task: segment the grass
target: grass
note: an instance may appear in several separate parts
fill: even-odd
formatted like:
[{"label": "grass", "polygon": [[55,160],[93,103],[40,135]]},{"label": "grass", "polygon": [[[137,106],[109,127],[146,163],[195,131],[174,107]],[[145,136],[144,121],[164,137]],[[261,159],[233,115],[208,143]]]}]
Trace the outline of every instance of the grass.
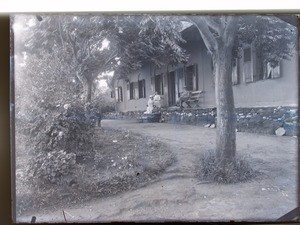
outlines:
[{"label": "grass", "polygon": [[247,157],[239,155],[235,157],[234,161],[230,163],[225,166],[220,162],[217,159],[213,151],[207,151],[199,156],[198,164],[196,173],[198,178],[203,181],[211,181],[219,184],[223,183],[224,184],[236,183],[249,181],[258,175],[258,172],[252,169],[249,159]]},{"label": "grass", "polygon": [[[139,187],[143,186],[159,177],[164,171],[169,166],[174,162],[175,158],[168,146],[155,138],[150,138],[135,134],[125,130],[121,131],[110,129],[101,129],[97,130],[94,146],[95,146],[95,157],[91,158],[85,158],[77,167],[73,175],[65,178],[65,182],[59,185],[51,185],[37,190],[32,188],[26,174],[27,165],[29,158],[24,149],[17,147],[16,166],[17,171],[16,182],[16,201],[17,215],[21,215],[26,212],[55,208],[62,208],[94,199],[108,196],[135,189]],[[16,146],[23,146],[20,142]]]}]

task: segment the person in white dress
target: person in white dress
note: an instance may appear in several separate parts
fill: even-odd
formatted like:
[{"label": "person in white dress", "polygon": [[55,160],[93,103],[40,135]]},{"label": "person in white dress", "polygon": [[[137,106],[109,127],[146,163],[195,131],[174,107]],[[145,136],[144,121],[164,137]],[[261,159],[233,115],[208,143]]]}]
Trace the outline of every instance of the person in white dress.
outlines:
[{"label": "person in white dress", "polygon": [[154,101],[154,107],[157,108],[161,108],[161,97],[156,91],[153,99]]},{"label": "person in white dress", "polygon": [[154,99],[153,101],[154,96],[152,95],[150,95],[149,98],[146,112],[143,114],[151,114],[153,110],[154,106]]}]

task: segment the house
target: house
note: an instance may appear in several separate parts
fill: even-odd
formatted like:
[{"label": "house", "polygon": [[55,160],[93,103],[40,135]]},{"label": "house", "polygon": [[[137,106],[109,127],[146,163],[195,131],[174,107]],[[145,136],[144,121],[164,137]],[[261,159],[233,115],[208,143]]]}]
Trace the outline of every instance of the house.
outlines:
[{"label": "house", "polygon": [[[215,91],[213,79],[213,71],[212,60],[207,50],[199,32],[195,26],[191,26],[182,31],[182,35],[186,42],[183,46],[190,55],[189,61],[185,64],[181,64],[174,67],[169,66],[160,69],[156,69],[150,64],[144,64],[140,70],[133,73],[129,76],[129,80],[120,79],[115,81],[114,86],[114,95],[116,102],[116,112],[146,111],[148,97],[156,92],[162,96],[162,107],[170,107],[175,105],[179,98],[179,94],[184,86],[193,91],[199,90],[203,92],[201,97],[200,108],[211,108],[215,107]],[[233,69],[233,86],[235,105],[238,108],[273,107],[284,106],[292,106],[296,107],[298,103],[298,71],[297,54],[290,60],[282,60],[278,66],[273,68],[269,65],[263,65],[262,69],[258,69],[259,60],[252,45],[243,46],[240,53],[241,57],[237,59]]]}]

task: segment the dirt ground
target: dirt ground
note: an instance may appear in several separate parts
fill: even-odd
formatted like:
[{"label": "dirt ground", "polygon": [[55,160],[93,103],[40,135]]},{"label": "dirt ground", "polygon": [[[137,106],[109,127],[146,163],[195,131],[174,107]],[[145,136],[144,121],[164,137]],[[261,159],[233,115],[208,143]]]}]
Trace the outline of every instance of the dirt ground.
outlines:
[{"label": "dirt ground", "polygon": [[249,156],[249,160],[254,169],[262,173],[253,180],[245,183],[221,185],[211,183],[199,182],[194,176],[195,167],[198,155],[202,152],[214,149],[216,129],[194,126],[157,123],[139,123],[135,121],[103,120],[103,127],[110,127],[130,130],[134,132],[152,137],[156,137],[169,144],[170,148],[178,159],[160,178],[148,185],[139,189],[114,196],[91,201],[83,204],[75,205],[70,208],[58,208],[54,211],[33,215],[25,215],[18,218],[17,222],[29,222],[32,216],[37,216],[36,222],[64,222],[63,210],[68,222],[132,221],[168,221],[172,220],[189,221],[273,221],[297,207],[297,178],[297,137],[281,137],[243,133],[237,133],[237,152]]}]

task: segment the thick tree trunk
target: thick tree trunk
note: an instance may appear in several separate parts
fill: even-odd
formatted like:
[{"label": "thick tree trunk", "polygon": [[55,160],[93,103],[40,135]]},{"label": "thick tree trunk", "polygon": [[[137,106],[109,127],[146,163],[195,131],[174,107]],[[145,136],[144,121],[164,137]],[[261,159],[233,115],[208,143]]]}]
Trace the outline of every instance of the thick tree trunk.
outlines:
[{"label": "thick tree trunk", "polygon": [[236,121],[234,101],[233,91],[232,84],[232,52],[233,44],[224,42],[224,38],[218,41],[218,46],[215,53],[216,66],[215,83],[215,89],[217,112],[217,129],[216,152],[217,159],[223,162],[232,162],[235,156],[236,150]]},{"label": "thick tree trunk", "polygon": [[237,31],[238,20],[238,16],[221,16],[217,18],[208,16],[189,16],[188,18],[193,22],[198,29],[201,36],[209,52],[212,54],[214,62],[213,61],[214,68],[215,90],[217,113],[217,129],[216,152],[216,156],[219,161],[224,166],[229,162],[233,162],[236,152],[236,121],[232,81],[232,66],[233,52],[232,52]]},{"label": "thick tree trunk", "polygon": [[87,93],[86,97],[86,101],[87,103],[91,103],[92,95],[92,86],[93,82],[88,81],[86,84],[86,95]]}]

